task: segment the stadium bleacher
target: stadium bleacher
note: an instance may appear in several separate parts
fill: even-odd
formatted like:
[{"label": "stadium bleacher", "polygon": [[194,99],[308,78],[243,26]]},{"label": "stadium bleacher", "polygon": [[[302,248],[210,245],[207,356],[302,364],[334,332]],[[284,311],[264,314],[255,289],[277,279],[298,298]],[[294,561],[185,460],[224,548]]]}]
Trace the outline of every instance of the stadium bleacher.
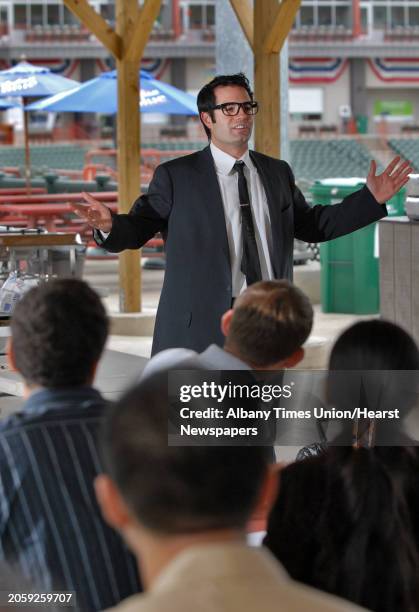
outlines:
[{"label": "stadium bleacher", "polygon": [[344,140],[330,139],[324,140],[306,139],[291,141],[291,165],[296,178],[308,181],[326,178],[341,177],[364,177],[368,172],[371,156],[367,148],[357,141],[353,140]]},{"label": "stadium bleacher", "polygon": [[417,138],[415,139],[406,138],[400,139],[393,138],[388,141],[389,146],[399,155],[410,162],[411,165],[417,173],[419,170],[419,141]]},{"label": "stadium bleacher", "polygon": [[[51,144],[46,145],[31,145],[30,149],[31,161],[31,167],[35,173],[49,169],[57,169],[82,170],[85,164],[85,156],[91,147],[74,144],[59,145]],[[142,149],[152,149],[162,151],[179,151],[179,156],[184,151],[191,151],[203,148],[203,142],[187,141],[174,141],[163,141],[156,143],[143,143]],[[9,167],[23,167],[25,164],[25,153],[23,147],[0,146],[0,168]],[[110,158],[106,161],[112,168],[115,165],[113,160]],[[91,163],[104,160],[91,159]]]},{"label": "stadium bleacher", "polygon": [[[365,176],[368,172],[371,154],[366,147],[357,140],[341,139],[322,139],[311,138],[290,141],[291,162],[296,179],[308,182],[323,178]],[[59,145],[31,145],[31,167],[35,173],[44,172],[48,169],[82,170],[86,163],[86,154],[89,150],[89,146],[73,144]],[[185,152],[202,149],[205,143],[185,140],[163,140],[159,142],[144,142],[141,149],[145,153],[152,150],[162,152],[158,160],[158,164],[166,160],[164,153],[168,151],[168,159],[173,157],[174,150],[181,155]],[[392,139],[388,143],[397,153],[412,161],[415,169],[419,169],[419,148],[416,139]],[[24,167],[24,149],[20,147],[0,146],[0,167]],[[90,158],[88,163],[104,162],[105,149],[100,159]],[[111,169],[115,166],[115,161],[111,156],[105,160]]]},{"label": "stadium bleacher", "polygon": [[[73,144],[69,145],[49,145],[45,146],[39,145],[30,146],[31,164],[32,169],[42,168],[57,169],[67,168],[73,170],[83,170],[85,154],[89,147],[84,147]],[[0,167],[22,167],[25,163],[25,152],[23,147],[16,147],[4,146],[0,148]]]}]

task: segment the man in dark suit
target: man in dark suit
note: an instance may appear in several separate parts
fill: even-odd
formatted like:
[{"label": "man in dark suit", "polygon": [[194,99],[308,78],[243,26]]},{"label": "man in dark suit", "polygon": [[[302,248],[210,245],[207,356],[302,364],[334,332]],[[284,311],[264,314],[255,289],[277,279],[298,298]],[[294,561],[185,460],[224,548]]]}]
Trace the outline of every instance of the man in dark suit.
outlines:
[{"label": "man in dark suit", "polygon": [[366,186],[337,205],[310,207],[295,184],[293,173],[286,162],[249,150],[248,145],[258,107],[246,77],[242,73],[235,75],[219,76],[203,87],[198,96],[198,109],[210,143],[204,150],[162,164],[156,169],[147,194],[136,199],[129,214],[112,215],[105,206],[86,194],[88,206],[78,205],[75,210],[94,227],[97,243],[112,252],[139,248],[158,232],[164,236],[166,253],[166,272],[157,315],[152,353],[173,347],[189,348],[200,352],[213,342],[222,346],[223,339],[219,326],[220,317],[247,285],[262,279],[283,278],[293,279],[293,237],[310,242],[319,242],[345,235],[387,215],[385,204],[407,181],[411,169],[407,162],[399,164],[400,158],[395,158],[381,175],[376,176],[376,164],[372,160]]}]

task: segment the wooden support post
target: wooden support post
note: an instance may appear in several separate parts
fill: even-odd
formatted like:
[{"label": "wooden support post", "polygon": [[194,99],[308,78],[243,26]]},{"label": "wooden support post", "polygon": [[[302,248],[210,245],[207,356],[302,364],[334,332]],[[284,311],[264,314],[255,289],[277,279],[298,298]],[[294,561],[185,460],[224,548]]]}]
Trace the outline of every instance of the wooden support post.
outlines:
[{"label": "wooden support post", "polygon": [[279,70],[279,54],[265,51],[265,40],[275,20],[279,6],[277,0],[254,0],[254,65],[255,97],[260,103],[260,113],[256,116],[255,129],[255,149],[260,152],[278,158],[280,154],[280,112],[279,93],[280,89]]},{"label": "wooden support post", "polygon": [[254,32],[253,31],[253,13],[251,5],[249,0],[230,0],[231,5],[234,11],[242,29],[251,49],[253,49]]},{"label": "wooden support post", "polygon": [[[131,38],[138,15],[138,5],[137,0],[116,0],[116,32],[121,37],[123,50],[121,60],[117,60],[118,92],[117,134],[118,148],[118,190],[119,212],[126,214],[139,194],[140,186],[140,132],[139,109],[139,58],[129,59],[124,58],[124,42]],[[120,255],[119,262],[120,284],[120,312],[141,312],[141,271],[140,260],[141,254],[136,250],[125,250]]]}]

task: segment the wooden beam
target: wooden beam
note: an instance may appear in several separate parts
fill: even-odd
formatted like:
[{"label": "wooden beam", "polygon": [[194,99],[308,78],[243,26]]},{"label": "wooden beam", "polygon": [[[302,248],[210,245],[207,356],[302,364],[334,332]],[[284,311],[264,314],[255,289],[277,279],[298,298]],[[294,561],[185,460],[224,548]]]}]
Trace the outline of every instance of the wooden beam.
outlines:
[{"label": "wooden beam", "polygon": [[63,0],[68,9],[74,13],[79,19],[98,39],[112,54],[116,58],[120,58],[122,45],[121,44],[121,37],[117,35],[113,29],[89,4],[87,0]]},{"label": "wooden beam", "polygon": [[253,13],[251,5],[249,0],[230,0],[231,5],[234,11],[251,49],[254,50],[254,32]]},{"label": "wooden beam", "polygon": [[139,11],[132,33],[125,46],[124,57],[130,61],[138,61],[142,56],[150,34],[161,7],[161,0],[145,0],[143,7]]},{"label": "wooden beam", "polygon": [[282,0],[277,10],[277,12],[265,41],[264,50],[267,53],[279,53],[292,27],[296,14],[300,8],[301,0]]},{"label": "wooden beam", "polygon": [[[117,60],[118,90],[117,136],[118,142],[118,190],[119,212],[127,213],[138,196],[140,189],[140,124],[139,101],[139,58],[134,61],[123,58]],[[141,272],[140,261],[141,253],[137,250],[125,250],[120,254],[119,263],[120,285],[120,312],[141,312]],[[133,33],[135,23],[138,16],[138,0],[116,0],[116,22],[117,32],[123,40],[127,40]]]},{"label": "wooden beam", "polygon": [[259,101],[261,108],[259,113],[256,117],[255,128],[255,146],[256,150],[270,156],[279,157],[280,149],[280,115],[279,92],[280,88],[279,71],[279,53],[266,53],[264,45],[267,31],[269,32],[277,14],[278,6],[277,0],[254,0],[254,64],[255,98]]}]

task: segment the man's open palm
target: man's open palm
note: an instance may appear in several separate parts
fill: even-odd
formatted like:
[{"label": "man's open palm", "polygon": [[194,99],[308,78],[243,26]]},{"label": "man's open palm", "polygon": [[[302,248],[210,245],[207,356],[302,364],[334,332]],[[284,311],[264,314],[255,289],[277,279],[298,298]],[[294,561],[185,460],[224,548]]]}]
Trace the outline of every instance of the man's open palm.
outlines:
[{"label": "man's open palm", "polygon": [[91,196],[91,195],[83,191],[82,195],[88,204],[71,203],[72,208],[76,214],[87,222],[91,227],[107,233],[111,231],[112,225],[112,216],[110,210],[102,203]]},{"label": "man's open palm", "polygon": [[413,171],[408,161],[405,161],[399,164],[401,158],[397,155],[389,164],[385,169],[382,174],[376,175],[376,162],[372,159],[367,180],[367,186],[377,201],[382,204],[392,198],[409,179],[409,174]]}]

